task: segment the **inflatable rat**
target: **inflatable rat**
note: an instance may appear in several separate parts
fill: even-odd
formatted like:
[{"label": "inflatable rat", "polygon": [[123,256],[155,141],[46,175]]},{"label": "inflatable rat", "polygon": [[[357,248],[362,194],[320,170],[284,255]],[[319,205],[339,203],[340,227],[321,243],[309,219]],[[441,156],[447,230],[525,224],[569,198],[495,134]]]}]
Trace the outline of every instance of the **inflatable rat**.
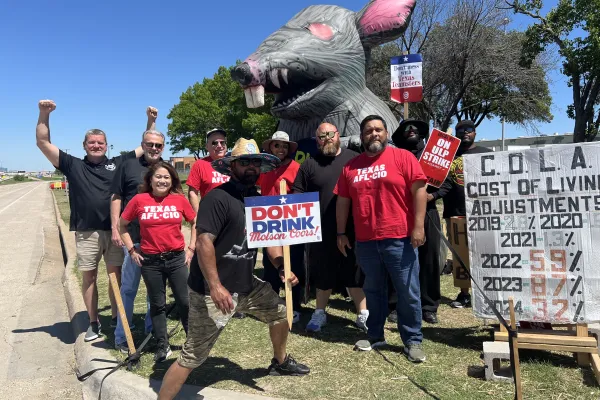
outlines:
[{"label": "inflatable rat", "polygon": [[366,86],[365,74],[367,61],[371,48],[397,38],[405,31],[416,2],[415,0],[371,0],[362,10],[356,13],[338,6],[326,5],[309,6],[297,14],[286,24],[267,38],[254,53],[232,71],[232,77],[242,85],[249,109],[264,106],[264,93],[273,93],[276,98],[270,112],[280,120],[278,129],[287,132],[292,140],[299,141],[313,137],[320,122],[329,122],[337,126],[345,146],[352,137],[352,143],[357,141],[360,123],[367,115],[378,114],[386,120],[390,134],[397,128],[398,122],[386,104],[375,96]]}]

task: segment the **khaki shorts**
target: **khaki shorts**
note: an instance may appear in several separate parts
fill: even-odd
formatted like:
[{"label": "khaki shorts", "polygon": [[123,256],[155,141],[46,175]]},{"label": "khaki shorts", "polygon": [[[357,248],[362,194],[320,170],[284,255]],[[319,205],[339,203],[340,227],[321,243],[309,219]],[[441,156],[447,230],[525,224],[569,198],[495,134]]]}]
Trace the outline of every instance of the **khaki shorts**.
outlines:
[{"label": "khaki shorts", "polygon": [[[189,317],[187,338],[177,361],[182,367],[193,369],[201,365],[207,358],[218,337],[224,328],[218,329],[213,319],[222,314],[215,306],[210,296],[204,296],[189,289]],[[270,325],[287,322],[286,315],[286,307],[283,299],[279,297],[268,283],[254,277],[253,288],[250,294],[246,296],[240,296],[238,304],[234,311],[249,314]]]},{"label": "khaki shorts", "polygon": [[122,266],[124,259],[124,252],[122,247],[113,245],[111,238],[111,231],[77,231],[75,233],[78,268],[82,271],[92,271],[96,269],[103,255],[106,266]]}]

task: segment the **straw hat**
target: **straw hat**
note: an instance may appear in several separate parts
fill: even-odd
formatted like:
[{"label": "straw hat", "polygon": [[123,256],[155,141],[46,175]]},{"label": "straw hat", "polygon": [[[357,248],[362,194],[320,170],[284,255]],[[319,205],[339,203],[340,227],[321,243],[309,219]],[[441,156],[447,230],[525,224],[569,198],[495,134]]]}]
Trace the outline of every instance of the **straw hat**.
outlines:
[{"label": "straw hat", "polygon": [[272,136],[272,138],[267,140],[263,142],[262,146],[262,150],[269,152],[270,150],[270,145],[273,141],[277,141],[284,142],[289,144],[289,148],[288,153],[290,155],[296,152],[298,145],[297,143],[289,140],[289,136],[286,132],[282,131],[276,131]]},{"label": "straw hat", "polygon": [[230,155],[218,160],[212,161],[212,166],[216,172],[226,175],[231,175],[231,163],[236,160],[241,159],[260,159],[262,163],[260,168],[262,173],[268,172],[276,168],[280,165],[280,160],[276,156],[269,154],[259,152],[257,142],[253,139],[240,138],[235,143]]}]

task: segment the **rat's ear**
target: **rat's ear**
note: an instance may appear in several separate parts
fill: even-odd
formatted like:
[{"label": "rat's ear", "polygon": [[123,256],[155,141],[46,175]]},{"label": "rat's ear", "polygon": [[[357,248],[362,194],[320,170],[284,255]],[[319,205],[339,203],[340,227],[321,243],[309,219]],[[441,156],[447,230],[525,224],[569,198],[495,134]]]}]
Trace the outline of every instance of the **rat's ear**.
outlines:
[{"label": "rat's ear", "polygon": [[416,4],[416,0],[369,0],[368,4],[360,11],[356,13],[355,20],[360,37],[364,47],[369,48],[394,40],[401,36],[410,21],[410,17]]}]

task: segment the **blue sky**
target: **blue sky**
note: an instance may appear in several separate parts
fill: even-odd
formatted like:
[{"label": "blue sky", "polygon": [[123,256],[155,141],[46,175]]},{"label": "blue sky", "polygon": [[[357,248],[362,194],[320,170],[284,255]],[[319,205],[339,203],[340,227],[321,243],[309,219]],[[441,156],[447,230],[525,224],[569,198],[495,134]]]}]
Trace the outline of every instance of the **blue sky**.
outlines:
[{"label": "blue sky", "polygon": [[[57,102],[57,110],[51,114],[51,131],[53,143],[77,156],[84,156],[81,144],[84,132],[91,128],[103,128],[114,148],[113,153],[138,146],[146,122],[145,107],[151,104],[159,109],[158,129],[166,133],[168,122],[166,116],[181,94],[192,84],[214,74],[220,65],[230,65],[252,53],[264,38],[284,24],[289,18],[308,5],[333,3],[357,11],[365,4],[366,0],[311,1],[307,0],[203,1],[118,1],[88,2],[62,1],[52,2],[7,0],[0,3],[0,51],[2,63],[0,72],[0,165],[12,169],[40,170],[53,168],[34,144],[38,100],[50,98]],[[552,75],[554,83],[552,88],[554,121],[538,128],[544,133],[571,132],[573,124],[564,114],[572,96],[562,76],[557,72]],[[481,124],[477,137],[491,139],[500,138],[501,130],[498,120]],[[523,136],[527,133],[507,124],[507,137]],[[509,28],[525,27],[530,20],[516,17]],[[167,149],[164,156],[172,155]]]}]

